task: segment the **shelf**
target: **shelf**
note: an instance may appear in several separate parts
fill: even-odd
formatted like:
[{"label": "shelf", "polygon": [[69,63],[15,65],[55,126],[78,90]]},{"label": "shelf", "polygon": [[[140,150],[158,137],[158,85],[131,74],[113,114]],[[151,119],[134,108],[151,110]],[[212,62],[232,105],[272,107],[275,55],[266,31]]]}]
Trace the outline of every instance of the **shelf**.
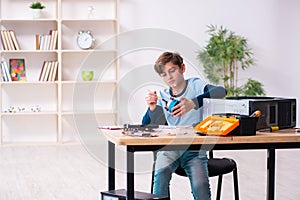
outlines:
[{"label": "shelf", "polygon": [[67,50],[65,49],[66,50],[61,50],[61,53],[65,54],[70,53],[78,53],[83,54],[87,53],[85,54],[96,53],[117,53],[117,50],[111,49],[92,49],[84,50],[78,49],[74,49],[70,50],[72,49]]},{"label": "shelf", "polygon": [[116,80],[112,80],[98,81],[83,81],[79,80],[81,81],[63,81],[60,83],[64,84],[68,84],[72,85],[79,84],[93,84],[97,85],[102,84],[107,84],[116,85],[117,83],[117,81]]},{"label": "shelf", "polygon": [[1,50],[1,53],[18,53],[25,54],[29,53],[27,54],[34,53],[58,53],[58,50]]},{"label": "shelf", "polygon": [[106,114],[116,115],[117,113],[116,111],[110,110],[97,110],[95,111],[88,112],[86,111],[76,111],[78,112],[70,111],[66,111],[62,112],[62,115],[66,116],[73,115],[108,115]]},{"label": "shelf", "polygon": [[50,82],[44,82],[38,81],[34,82],[30,81],[12,81],[10,82],[0,82],[0,84],[5,86],[6,85],[40,85],[38,86],[42,85],[51,86],[56,86],[58,83],[58,81],[52,82],[48,81]]},{"label": "shelf", "polygon": [[[8,63],[10,59],[24,59],[25,67],[26,81],[0,82],[0,144],[23,143],[36,143],[52,142],[56,143],[75,142],[81,140],[78,136],[77,123],[85,123],[80,125],[86,127],[94,117],[98,124],[105,125],[116,125],[118,117],[118,94],[117,89],[119,69],[118,54],[118,42],[116,37],[119,30],[119,19],[118,14],[119,0],[46,0],[42,2],[46,7],[43,11],[41,19],[34,19],[28,7],[33,2],[29,0],[0,0],[0,30],[13,30],[21,50],[4,50],[2,43],[0,51],[1,60]],[[36,35],[49,35],[51,30],[57,30],[58,34],[55,50],[36,50]],[[54,82],[38,81],[46,61],[58,61],[57,75]],[[95,40],[94,49],[84,50],[80,49],[77,44],[77,35],[80,30],[90,30]],[[83,81],[81,75],[83,70],[92,70],[94,74],[92,81]],[[42,112],[32,112],[31,108],[35,108],[36,105]],[[89,126],[89,133],[97,129]],[[19,112],[9,112],[14,109]],[[89,12],[92,7],[93,12]],[[10,49],[7,44],[6,49]]]},{"label": "shelf", "polygon": [[2,18],[0,21],[0,22],[5,23],[28,23],[43,22],[53,22],[57,23],[58,21],[58,19],[54,18],[50,19],[52,18],[35,19],[26,19],[22,18],[18,19],[16,18],[12,19],[8,19]]},{"label": "shelf", "polygon": [[63,23],[88,23],[103,22],[107,22],[116,23],[119,21],[116,19],[63,19],[62,18],[61,23],[65,24]]},{"label": "shelf", "polygon": [[42,112],[44,111],[38,112],[31,112],[27,111],[29,112],[18,112],[14,113],[2,112],[1,115],[4,116],[20,116],[25,115],[23,116],[34,115],[57,115],[57,112]]}]

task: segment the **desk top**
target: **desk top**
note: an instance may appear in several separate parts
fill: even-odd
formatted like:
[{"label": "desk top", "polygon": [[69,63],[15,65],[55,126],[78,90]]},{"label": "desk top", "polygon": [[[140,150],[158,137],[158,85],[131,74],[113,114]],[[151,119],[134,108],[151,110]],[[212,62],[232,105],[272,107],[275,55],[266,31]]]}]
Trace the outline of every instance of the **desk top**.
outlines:
[{"label": "desk top", "polygon": [[105,130],[101,129],[100,132],[102,134],[111,142],[117,145],[176,145],[199,144],[234,144],[257,143],[287,143],[300,142],[300,133],[297,133],[295,129],[284,129],[274,132],[261,132],[257,131],[256,135],[250,136],[202,136],[191,132],[189,133],[176,133],[170,134],[169,130],[160,131],[157,137],[145,137],[131,136],[123,134],[121,130]]}]

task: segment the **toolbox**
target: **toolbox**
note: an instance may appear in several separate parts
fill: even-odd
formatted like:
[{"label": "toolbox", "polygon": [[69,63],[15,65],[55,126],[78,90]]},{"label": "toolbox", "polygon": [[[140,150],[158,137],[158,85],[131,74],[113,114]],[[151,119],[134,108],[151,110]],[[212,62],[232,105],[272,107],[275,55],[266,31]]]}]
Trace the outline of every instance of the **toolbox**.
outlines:
[{"label": "toolbox", "polygon": [[220,114],[215,114],[211,116],[208,117],[201,122],[195,126],[195,131],[200,134],[205,135],[212,135],[225,136],[230,134],[231,135],[256,135],[256,126],[258,119],[258,117],[252,117],[245,115],[236,114],[228,113],[222,113]]}]

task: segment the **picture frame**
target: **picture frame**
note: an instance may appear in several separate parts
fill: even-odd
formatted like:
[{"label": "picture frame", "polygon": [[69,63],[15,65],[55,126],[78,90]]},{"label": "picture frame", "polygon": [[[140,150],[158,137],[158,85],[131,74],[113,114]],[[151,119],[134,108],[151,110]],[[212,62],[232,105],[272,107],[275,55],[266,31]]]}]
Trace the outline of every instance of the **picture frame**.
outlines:
[{"label": "picture frame", "polygon": [[25,64],[25,59],[9,59],[10,73],[13,82],[14,81],[26,81],[26,77]]}]

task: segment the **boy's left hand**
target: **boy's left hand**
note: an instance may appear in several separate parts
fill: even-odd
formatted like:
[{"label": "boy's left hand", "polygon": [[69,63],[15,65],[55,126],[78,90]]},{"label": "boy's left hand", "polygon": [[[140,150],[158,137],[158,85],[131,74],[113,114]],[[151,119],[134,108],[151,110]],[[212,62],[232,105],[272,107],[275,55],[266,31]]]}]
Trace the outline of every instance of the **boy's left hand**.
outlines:
[{"label": "boy's left hand", "polygon": [[191,100],[186,99],[185,97],[181,97],[180,99],[180,103],[173,108],[172,111],[173,111],[172,114],[173,117],[181,117],[183,115],[196,107],[195,103]]}]

